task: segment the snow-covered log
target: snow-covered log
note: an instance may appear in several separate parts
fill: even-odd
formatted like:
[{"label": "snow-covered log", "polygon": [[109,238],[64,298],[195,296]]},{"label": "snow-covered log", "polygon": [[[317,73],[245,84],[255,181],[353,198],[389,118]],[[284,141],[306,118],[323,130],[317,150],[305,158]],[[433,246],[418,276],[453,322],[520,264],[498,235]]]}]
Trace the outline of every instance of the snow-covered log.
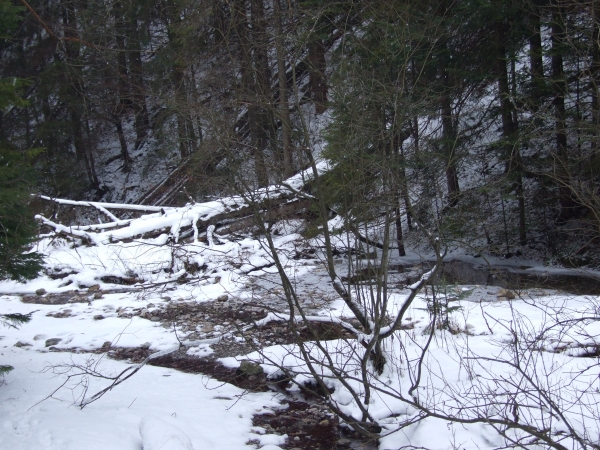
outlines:
[{"label": "snow-covered log", "polygon": [[[41,215],[35,216],[42,224],[53,229],[57,233],[84,240],[92,245],[101,245],[139,237],[149,237],[167,233],[173,241],[178,242],[183,229],[189,228],[196,241],[201,228],[205,230],[210,225],[228,224],[227,232],[232,232],[252,226],[255,222],[254,215],[257,211],[266,212],[266,220],[275,220],[307,208],[311,199],[310,195],[303,194],[302,189],[311,178],[311,171],[304,171],[290,178],[280,185],[269,186],[244,195],[233,196],[203,203],[191,203],[181,207],[153,206],[77,201],[40,196],[39,198],[65,205],[94,207],[110,218],[113,222],[87,225],[69,226],[58,223]],[[130,219],[120,219],[108,210],[123,210],[149,212],[138,218]],[[326,171],[329,166],[325,163],[320,163],[319,171]]]},{"label": "snow-covered log", "polygon": [[127,210],[132,210],[148,212],[159,212],[164,207],[156,206],[152,206],[129,204],[83,201],[77,201],[50,197],[42,195],[37,196],[45,200],[52,201],[59,204],[75,206],[89,206],[94,207],[100,210],[108,209]]}]

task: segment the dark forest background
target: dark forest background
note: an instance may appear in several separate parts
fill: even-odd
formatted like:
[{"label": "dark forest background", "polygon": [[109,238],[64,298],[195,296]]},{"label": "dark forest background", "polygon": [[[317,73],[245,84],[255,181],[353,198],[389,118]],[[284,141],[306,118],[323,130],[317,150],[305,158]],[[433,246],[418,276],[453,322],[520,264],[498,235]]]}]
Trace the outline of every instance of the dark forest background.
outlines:
[{"label": "dark forest background", "polygon": [[[309,166],[316,159],[327,156],[333,163],[320,192],[334,213],[349,213],[373,220],[384,205],[395,210],[397,240],[403,244],[417,224],[435,227],[448,241],[475,254],[525,255],[568,266],[599,266],[600,183],[600,2],[593,0],[384,0],[380,1],[260,0],[88,0],[4,1],[0,1],[2,38],[0,46],[0,146],[5,166],[1,182],[12,209],[2,213],[5,241],[19,230],[31,234],[26,206],[29,192],[67,198],[129,203],[177,205],[277,183]],[[9,225],[9,218],[22,218]]]}]

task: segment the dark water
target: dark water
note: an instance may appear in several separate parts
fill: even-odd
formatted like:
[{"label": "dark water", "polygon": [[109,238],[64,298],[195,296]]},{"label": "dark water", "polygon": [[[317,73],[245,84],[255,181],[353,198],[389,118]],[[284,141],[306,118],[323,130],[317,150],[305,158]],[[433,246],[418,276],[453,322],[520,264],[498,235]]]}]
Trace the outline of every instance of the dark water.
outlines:
[{"label": "dark water", "polygon": [[532,288],[554,289],[577,295],[600,295],[600,279],[583,273],[556,274],[547,272],[526,270],[528,268],[510,267],[498,267],[483,265],[476,265],[460,261],[449,261],[444,264],[442,275],[450,284],[473,284],[497,286],[514,290]]},{"label": "dark water", "polygon": [[[494,286],[515,290],[535,288],[553,289],[577,295],[600,295],[600,279],[590,274],[573,272],[559,274],[537,270],[533,271],[526,267],[492,266],[484,264],[475,264],[454,260],[445,262],[441,274],[446,283],[475,285]],[[390,272],[407,273],[407,278],[403,280],[403,284],[411,284],[417,281],[421,273],[432,267],[432,263],[425,262],[417,265],[390,265]],[[375,278],[377,271],[377,267],[371,267],[360,270],[349,280],[351,284],[364,282]],[[416,275],[414,269],[420,265],[419,275]]]}]

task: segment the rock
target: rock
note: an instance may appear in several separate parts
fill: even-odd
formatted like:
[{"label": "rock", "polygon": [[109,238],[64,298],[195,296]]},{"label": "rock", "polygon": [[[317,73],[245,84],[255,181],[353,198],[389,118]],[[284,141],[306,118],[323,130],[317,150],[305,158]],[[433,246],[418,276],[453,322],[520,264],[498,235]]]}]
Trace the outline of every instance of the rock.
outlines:
[{"label": "rock", "polygon": [[149,342],[147,342],[145,343],[141,345],[140,344],[140,348],[148,350],[146,349],[149,349],[151,347],[151,343]]},{"label": "rock", "polygon": [[40,288],[35,291],[36,295],[41,296],[45,295],[47,292],[44,288]]},{"label": "rock", "polygon": [[70,297],[67,302],[68,303],[90,303],[88,299],[85,297],[77,295]]},{"label": "rock", "polygon": [[130,318],[134,315],[132,313],[123,308],[120,308],[120,310],[117,310],[118,317],[121,318]]},{"label": "rock", "polygon": [[217,284],[220,283],[221,279],[221,277],[220,276],[216,276],[214,279],[213,284]]},{"label": "rock", "polygon": [[59,312],[52,313],[52,312],[47,314],[47,316],[57,318],[66,318],[71,317],[71,310],[67,309]]},{"label": "rock", "polygon": [[158,322],[160,321],[160,317],[158,316],[153,316],[149,319],[153,322]]},{"label": "rock", "polygon": [[27,347],[31,346],[31,344],[19,341],[13,346],[21,348],[23,347]]},{"label": "rock", "polygon": [[47,339],[45,342],[45,347],[49,347],[57,345],[58,343],[62,341],[62,339],[60,338],[50,338],[52,339]]},{"label": "rock", "polygon": [[88,292],[96,292],[100,290],[100,285],[98,284],[94,284],[96,285],[93,285],[88,288]]},{"label": "rock", "polygon": [[163,300],[169,302],[167,301],[171,301],[171,297],[169,296],[163,296],[162,299]]},{"label": "rock", "polygon": [[214,325],[211,323],[203,323],[201,327],[201,331],[206,333],[214,331]]},{"label": "rock", "polygon": [[105,317],[102,315],[96,315],[92,318],[95,320],[103,320]]},{"label": "rock", "polygon": [[497,295],[498,298],[505,298],[509,300],[515,299],[516,297],[516,295],[511,291],[507,289],[500,289]]},{"label": "rock", "polygon": [[101,348],[104,349],[109,349],[111,347],[112,343],[109,341],[105,341],[102,346]]},{"label": "rock", "polygon": [[93,296],[94,299],[102,299],[103,297],[103,293],[101,292],[95,292]]},{"label": "rock", "polygon": [[219,296],[216,300],[220,302],[224,302],[228,300],[229,298],[227,294],[226,294]]},{"label": "rock", "polygon": [[318,423],[319,426],[329,426],[330,423],[329,420],[325,419]]},{"label": "rock", "polygon": [[41,340],[45,338],[47,336],[43,334],[37,334],[39,335],[35,335],[33,339],[35,340],[33,341]]},{"label": "rock", "polygon": [[237,371],[241,374],[248,376],[261,376],[264,372],[263,368],[258,364],[244,359],[241,363]]},{"label": "rock", "polygon": [[314,425],[315,423],[313,420],[306,418],[300,420],[301,425],[299,426],[304,427],[310,427]]}]

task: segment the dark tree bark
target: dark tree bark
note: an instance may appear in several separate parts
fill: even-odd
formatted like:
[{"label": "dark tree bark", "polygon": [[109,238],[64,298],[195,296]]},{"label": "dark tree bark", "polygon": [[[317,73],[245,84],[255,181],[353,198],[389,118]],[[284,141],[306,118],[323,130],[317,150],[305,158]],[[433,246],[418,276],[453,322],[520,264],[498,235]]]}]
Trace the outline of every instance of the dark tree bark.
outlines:
[{"label": "dark tree bark", "polygon": [[450,75],[444,63],[440,69],[440,75],[442,79],[442,83],[443,91],[440,98],[442,129],[442,139],[443,155],[446,165],[445,169],[448,195],[448,207],[454,207],[459,203],[460,190],[458,178],[457,167],[456,143],[457,141],[456,131],[454,126],[451,99],[451,86]]},{"label": "dark tree bark", "polygon": [[128,148],[123,129],[121,119],[119,115],[115,114],[113,117],[113,122],[115,126],[117,133],[120,145],[121,151],[121,156],[123,160],[123,171],[129,171],[132,160],[129,154]]},{"label": "dark tree bark", "polygon": [[85,113],[84,102],[85,88],[83,84],[83,76],[79,62],[80,48],[81,46],[78,40],[77,19],[75,9],[72,2],[65,2],[62,6],[62,15],[65,37],[69,39],[64,43],[65,47],[65,56],[68,69],[67,74],[69,79],[68,88],[72,99],[68,104],[69,114],[72,128],[75,151],[77,160],[84,161],[89,182],[92,188],[97,190],[101,187],[95,170],[93,153],[89,143],[85,144],[84,133],[86,124],[84,119]]},{"label": "dark tree bark", "polygon": [[[167,10],[168,31],[167,35],[171,46],[172,58],[170,70],[170,76],[174,100],[172,103],[172,110],[176,118],[179,146],[180,155],[182,159],[186,159],[197,150],[196,136],[192,122],[189,117],[188,110],[188,93],[193,90],[187,86],[195,81],[193,80],[186,80],[186,66],[182,57],[183,50],[181,40],[178,34],[178,27],[181,22],[180,12],[177,2],[171,2]],[[136,115],[136,127],[138,122],[137,119],[144,114]],[[143,96],[143,92],[139,92],[139,97]]]},{"label": "dark tree bark", "polygon": [[291,123],[288,100],[288,95],[285,56],[285,49],[283,43],[282,12],[279,0],[273,0],[274,10],[275,32],[275,41],[277,60],[277,69],[279,93],[279,113],[282,124],[282,151],[284,170],[284,177],[289,178],[294,174],[294,170],[292,156],[293,149],[291,137]]},{"label": "dark tree bark", "polygon": [[[449,51],[447,42],[443,40],[439,48],[440,54],[438,66],[438,75],[441,81],[441,91],[439,99],[440,111],[440,116],[442,124],[442,156],[446,165],[445,170],[448,195],[448,203],[447,207],[453,208],[458,204],[460,196],[460,189],[457,168],[457,156],[456,152],[457,136],[453,118],[452,101],[451,94],[452,96],[453,81],[449,72],[447,51]],[[451,5],[448,0],[442,0],[437,11],[439,18],[443,21],[450,12]]]},{"label": "dark tree bark", "polygon": [[600,146],[598,140],[600,132],[600,97],[599,93],[600,85],[600,1],[596,0],[592,0],[592,36],[591,51],[592,55],[591,76],[592,115],[592,134],[594,137],[591,144],[592,148],[596,148]]},{"label": "dark tree bark", "polygon": [[171,68],[171,77],[174,91],[175,105],[175,112],[177,124],[180,154],[182,159],[189,157],[194,152],[195,141],[189,134],[189,129],[186,118],[181,109],[184,108],[186,101],[186,89],[183,70],[180,62],[175,61]]},{"label": "dark tree bark", "polygon": [[254,161],[257,182],[260,187],[267,186],[269,181],[264,152],[267,142],[267,138],[264,126],[265,121],[264,114],[261,110],[260,99],[260,88],[257,81],[256,69],[253,63],[253,52],[254,48],[251,42],[245,0],[234,0],[232,14],[235,30],[239,40],[241,81],[240,100],[247,108],[247,112],[250,141],[250,145]]},{"label": "dark tree bark", "polygon": [[555,168],[554,173],[557,179],[559,194],[560,212],[558,218],[559,224],[573,217],[575,204],[572,199],[569,187],[571,184],[569,170],[569,156],[568,149],[565,101],[567,90],[567,84],[564,72],[563,52],[565,51],[564,41],[565,37],[563,10],[561,6],[561,0],[554,0],[552,7],[551,41],[552,45],[551,65],[552,71],[552,83],[554,95],[553,99],[555,126],[555,137],[556,151],[554,157]]},{"label": "dark tree bark", "polygon": [[538,110],[542,100],[542,89],[544,82],[543,56],[541,30],[541,15],[540,0],[531,0],[529,11],[530,30],[529,45],[530,78],[531,86],[531,107],[534,112]]},{"label": "dark tree bark", "polygon": [[126,39],[126,27],[124,22],[125,16],[124,1],[116,1],[114,10],[115,30],[115,41],[117,64],[117,70],[119,99],[119,103],[117,107],[117,114],[122,114],[132,104],[130,88],[129,72],[127,66]]},{"label": "dark tree bark", "polygon": [[141,39],[137,16],[132,12],[126,27],[131,87],[131,97],[133,110],[135,118],[135,126],[136,136],[135,149],[140,148],[146,138],[150,124],[145,92],[145,84],[143,74],[143,67],[141,53],[140,49],[141,45]]},{"label": "dark tree bark", "polygon": [[516,120],[515,108],[511,99],[511,93],[508,80],[506,38],[505,26],[502,0],[496,0],[495,6],[501,14],[496,20],[495,29],[496,71],[502,124],[504,147],[504,156],[506,160],[506,172],[510,179],[514,179],[514,186],[518,200],[519,218],[519,239],[521,245],[526,245],[525,207],[521,162],[518,139],[518,124]]},{"label": "dark tree bark", "polygon": [[323,113],[327,107],[328,88],[325,75],[326,67],[326,61],[325,57],[326,49],[322,39],[316,39],[309,42],[308,47],[308,57],[309,73],[310,79],[309,83],[312,99],[315,105],[317,115]]},{"label": "dark tree bark", "polygon": [[[272,76],[269,63],[268,54],[269,46],[268,42],[267,29],[263,0],[251,0],[251,5],[252,41],[251,41],[255,81],[254,85],[255,89],[256,120],[255,129],[255,151],[261,154],[257,157],[264,160],[264,151],[269,148],[274,151],[276,150],[275,126],[273,118],[273,92],[271,84]],[[265,173],[261,175],[262,181],[259,185],[264,186],[268,185],[268,172],[265,164],[263,164]]]}]

